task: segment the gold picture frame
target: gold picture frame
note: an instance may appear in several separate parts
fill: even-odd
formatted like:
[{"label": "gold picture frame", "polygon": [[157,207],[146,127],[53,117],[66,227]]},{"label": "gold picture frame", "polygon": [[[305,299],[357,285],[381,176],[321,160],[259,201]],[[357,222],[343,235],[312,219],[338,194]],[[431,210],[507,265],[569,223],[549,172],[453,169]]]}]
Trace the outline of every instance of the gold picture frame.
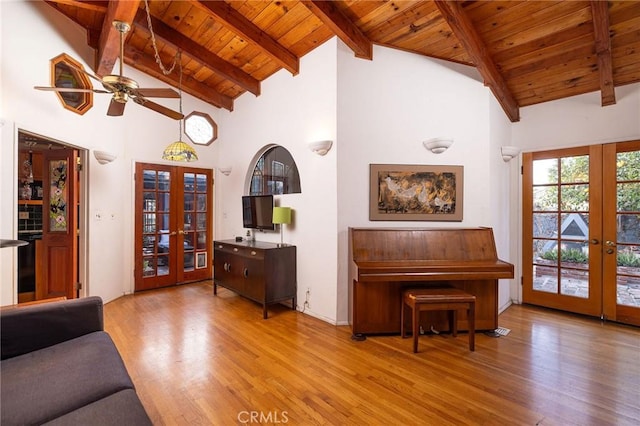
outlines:
[{"label": "gold picture frame", "polygon": [[370,164],[370,191],[369,220],[374,221],[463,221],[463,166],[439,165],[414,165]]},{"label": "gold picture frame", "polygon": [[[87,75],[77,70],[79,69],[84,70],[83,65],[66,54],[63,53],[50,60],[51,66],[51,85],[54,87],[77,88],[82,89],[92,89],[92,86]],[[64,108],[81,115],[87,112],[93,105],[93,92],[55,92]]]}]

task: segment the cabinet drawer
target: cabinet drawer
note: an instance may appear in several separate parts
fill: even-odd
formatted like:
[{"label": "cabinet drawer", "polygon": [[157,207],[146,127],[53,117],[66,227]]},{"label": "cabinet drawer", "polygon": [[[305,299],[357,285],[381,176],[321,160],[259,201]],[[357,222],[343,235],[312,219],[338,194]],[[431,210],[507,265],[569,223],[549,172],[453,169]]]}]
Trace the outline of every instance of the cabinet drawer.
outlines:
[{"label": "cabinet drawer", "polygon": [[248,247],[236,246],[228,244],[216,242],[214,248],[217,251],[250,258],[255,259],[264,259],[264,250],[252,247]]}]

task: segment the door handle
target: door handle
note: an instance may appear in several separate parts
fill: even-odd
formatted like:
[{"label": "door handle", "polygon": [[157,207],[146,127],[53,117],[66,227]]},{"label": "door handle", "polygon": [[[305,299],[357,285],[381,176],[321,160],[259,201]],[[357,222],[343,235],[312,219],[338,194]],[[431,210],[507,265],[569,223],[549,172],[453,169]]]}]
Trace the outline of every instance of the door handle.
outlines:
[{"label": "door handle", "polygon": [[590,242],[590,243],[594,245],[598,245],[599,244],[599,240],[594,238],[595,239],[591,239]]},{"label": "door handle", "polygon": [[248,278],[249,272],[247,268],[244,268],[243,270],[243,274],[244,278]]},{"label": "door handle", "polygon": [[611,247],[616,247],[616,243],[612,241],[608,240],[605,243],[606,246]]},{"label": "door handle", "polygon": [[613,254],[615,250],[612,248],[608,248],[606,251],[607,254]]},{"label": "door handle", "polygon": [[185,234],[184,230],[180,229],[178,230],[178,234],[183,235]]},{"label": "door handle", "polygon": [[169,234],[171,236],[175,236],[176,234],[176,232],[174,231]]}]

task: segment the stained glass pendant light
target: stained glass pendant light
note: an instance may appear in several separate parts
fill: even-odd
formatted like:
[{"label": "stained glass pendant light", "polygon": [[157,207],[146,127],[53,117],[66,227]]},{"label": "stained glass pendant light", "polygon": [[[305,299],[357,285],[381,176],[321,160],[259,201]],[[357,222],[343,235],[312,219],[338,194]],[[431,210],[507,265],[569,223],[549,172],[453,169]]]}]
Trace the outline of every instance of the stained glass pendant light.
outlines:
[{"label": "stained glass pendant light", "polygon": [[[197,161],[198,157],[196,152],[193,147],[192,147],[182,140],[183,128],[183,123],[184,119],[179,119],[179,139],[166,147],[163,153],[162,159],[171,161],[188,162]],[[182,115],[182,67],[180,53],[178,53],[177,57],[179,69],[179,111]]]}]

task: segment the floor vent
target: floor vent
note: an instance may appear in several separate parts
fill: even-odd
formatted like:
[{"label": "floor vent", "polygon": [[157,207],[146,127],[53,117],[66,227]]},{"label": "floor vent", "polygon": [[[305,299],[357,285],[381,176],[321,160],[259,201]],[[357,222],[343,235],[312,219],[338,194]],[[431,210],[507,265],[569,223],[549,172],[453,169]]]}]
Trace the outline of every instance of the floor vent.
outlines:
[{"label": "floor vent", "polygon": [[494,331],[498,334],[502,336],[505,336],[509,334],[511,330],[503,327],[499,327]]}]

